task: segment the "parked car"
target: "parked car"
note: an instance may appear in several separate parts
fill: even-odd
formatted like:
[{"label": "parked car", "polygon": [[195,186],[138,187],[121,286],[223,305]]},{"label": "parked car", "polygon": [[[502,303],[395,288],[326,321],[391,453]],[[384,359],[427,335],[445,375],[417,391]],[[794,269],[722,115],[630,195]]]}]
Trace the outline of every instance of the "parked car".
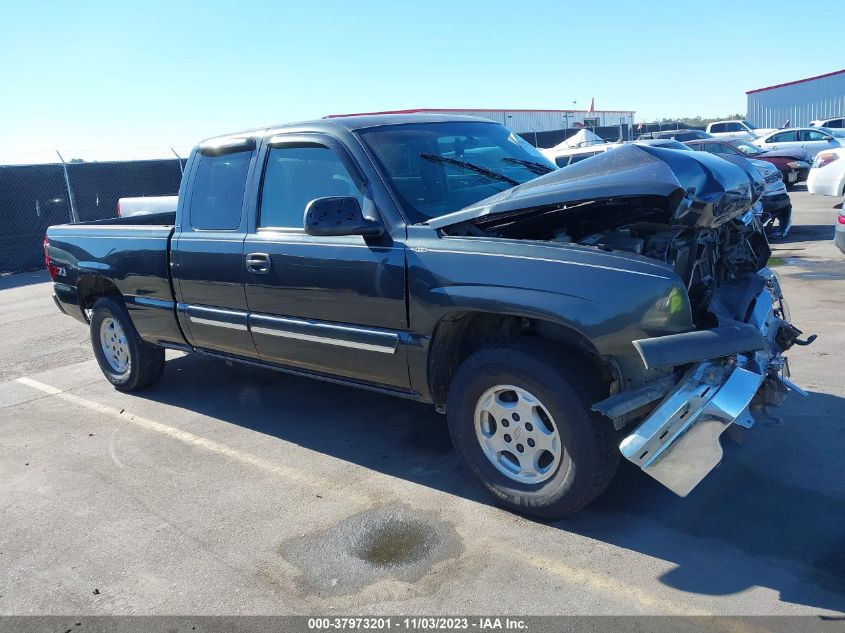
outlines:
[{"label": "parked car", "polygon": [[713,122],[707,125],[706,132],[712,136],[726,138],[736,138],[752,140],[774,130],[771,128],[758,128],[747,121],[743,120],[728,120]]},{"label": "parked car", "polygon": [[743,139],[733,139],[715,138],[686,142],[693,149],[699,151],[705,151],[719,155],[732,154],[767,162],[777,167],[787,188],[793,187],[796,183],[805,181],[809,172],[810,164],[812,160],[805,150],[801,148],[782,150],[766,150]]},{"label": "parked car", "polygon": [[130,217],[138,215],[160,213],[175,212],[178,201],[178,196],[145,196],[143,197],[125,197],[118,200],[116,211],[117,217]]},{"label": "parked car", "polygon": [[808,177],[807,187],[810,194],[840,197],[845,196],[845,148],[836,148],[819,152],[816,156]]},{"label": "parked car", "polygon": [[837,217],[837,222],[834,235],[834,244],[845,254],[845,207],[839,209]]},{"label": "parked car", "polygon": [[576,512],[596,497],[613,477],[620,453],[679,495],[685,496],[723,459],[719,437],[730,425],[752,426],[751,400],[777,404],[792,387],[783,355],[802,334],[789,321],[776,274],[765,266],[772,251],[752,210],[764,187],[758,175],[704,153],[629,144],[560,170],[503,126],[482,119],[436,115],[343,116],[205,140],[191,152],[175,212],[51,227],[45,239],[45,256],[58,308],[89,326],[95,356],[106,379],[122,392],[142,389],[161,379],[167,347],[429,402],[446,415],[450,434],[463,463],[501,505],[525,513],[554,518]]},{"label": "parked car", "polygon": [[809,125],[811,127],[823,127],[837,129],[845,128],[845,117],[835,117],[835,118],[816,120],[810,122]]},{"label": "parked car", "polygon": [[639,136],[637,140],[656,139],[672,139],[683,142],[698,139],[712,138],[712,135],[701,130],[691,129],[679,129],[677,130],[664,130],[645,133]]},{"label": "parked car", "polygon": [[584,147],[556,149],[554,148],[541,150],[544,156],[553,162],[558,167],[566,167],[591,157],[605,152],[619,146],[616,144],[604,143]]},{"label": "parked car", "polygon": [[842,146],[841,139],[836,138],[831,132],[818,128],[793,128],[780,130],[763,136],[752,141],[752,143],[766,150],[789,150],[804,149],[811,158],[823,150]]}]

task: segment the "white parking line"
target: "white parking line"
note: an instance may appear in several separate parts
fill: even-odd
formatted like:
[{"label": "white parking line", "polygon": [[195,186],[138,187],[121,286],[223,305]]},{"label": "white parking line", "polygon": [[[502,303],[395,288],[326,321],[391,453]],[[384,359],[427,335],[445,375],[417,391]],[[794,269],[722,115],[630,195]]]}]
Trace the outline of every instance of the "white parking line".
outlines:
[{"label": "white parking line", "polygon": [[[322,480],[314,473],[304,474],[296,470],[269,461],[255,455],[238,450],[217,442],[145,417],[129,413],[59,389],[27,377],[19,377],[16,381],[49,395],[102,414],[111,416],[145,429],[156,432],[192,446],[204,449],[240,463],[255,467],[276,476],[282,477],[298,485],[324,489],[333,483],[326,480]],[[344,490],[344,497],[361,503],[369,502],[370,498],[351,490]]]},{"label": "white parking line", "polygon": [[[335,482],[320,476],[316,467],[306,474],[186,431],[79,396],[27,377],[19,377],[16,381],[46,394],[87,409],[166,436],[191,446],[202,449],[282,478],[293,484],[319,490],[338,487]],[[506,544],[498,543],[487,548],[501,558],[511,560],[518,564],[527,564],[534,568],[577,584],[590,586],[593,590],[622,596],[653,612],[674,615],[712,615],[708,611],[656,595],[606,574],[575,566],[552,556],[523,556]],[[344,488],[343,495],[345,500],[369,507],[383,494],[370,496],[350,488]],[[428,488],[418,484],[410,484],[423,490]],[[373,471],[374,476],[390,477]],[[491,508],[483,508],[492,512],[500,512]]]}]

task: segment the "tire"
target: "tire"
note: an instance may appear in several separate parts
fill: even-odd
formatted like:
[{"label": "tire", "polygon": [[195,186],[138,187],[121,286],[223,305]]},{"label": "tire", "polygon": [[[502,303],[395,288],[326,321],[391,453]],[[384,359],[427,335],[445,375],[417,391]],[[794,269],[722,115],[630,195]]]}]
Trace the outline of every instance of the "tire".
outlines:
[{"label": "tire", "polygon": [[[460,365],[450,385],[447,403],[448,426],[455,448],[464,464],[501,506],[515,512],[548,519],[561,518],[578,512],[600,495],[613,478],[620,460],[612,422],[589,409],[593,403],[608,395],[600,378],[576,356],[546,341],[525,340],[486,347],[473,354]],[[529,412],[544,425],[540,431],[527,422],[525,415],[498,421],[493,435],[487,404],[496,410],[506,400],[505,406]],[[548,458],[556,452],[540,450],[554,435],[549,429],[556,431],[558,440],[557,462]],[[512,458],[520,447],[524,451],[517,459],[520,465],[529,463],[527,470],[517,473]],[[496,454],[496,458],[488,457],[500,446],[515,447]],[[501,444],[509,437],[502,432],[506,421],[511,444]],[[517,437],[528,443],[535,436],[534,444],[517,444]],[[498,387],[516,387],[511,394]],[[533,398],[538,406],[526,408]]]},{"label": "tire", "polygon": [[90,323],[90,334],[95,356],[102,372],[117,390],[127,392],[139,390],[152,385],[160,379],[164,370],[165,354],[163,349],[149,344],[140,338],[123,303],[119,298],[105,296],[96,301],[93,308]]}]

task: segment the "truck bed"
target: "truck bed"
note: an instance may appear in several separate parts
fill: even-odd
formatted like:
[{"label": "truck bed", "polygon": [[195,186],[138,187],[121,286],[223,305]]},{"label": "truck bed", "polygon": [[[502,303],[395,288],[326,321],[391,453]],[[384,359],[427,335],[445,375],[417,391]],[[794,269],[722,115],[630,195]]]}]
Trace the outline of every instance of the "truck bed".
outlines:
[{"label": "truck bed", "polygon": [[84,321],[85,313],[91,306],[80,304],[77,293],[95,280],[109,280],[122,296],[137,328],[144,339],[154,343],[185,343],[175,319],[175,304],[171,287],[169,264],[169,243],[174,231],[175,212],[52,226],[47,230],[52,261],[59,269],[60,273],[56,278],[56,296],[64,311]]}]

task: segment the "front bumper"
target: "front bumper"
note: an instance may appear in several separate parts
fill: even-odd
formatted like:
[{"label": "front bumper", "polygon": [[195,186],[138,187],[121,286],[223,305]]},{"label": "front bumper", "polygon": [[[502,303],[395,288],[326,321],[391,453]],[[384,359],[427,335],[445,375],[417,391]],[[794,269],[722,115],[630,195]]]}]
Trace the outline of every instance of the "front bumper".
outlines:
[{"label": "front bumper", "polygon": [[791,328],[776,275],[767,269],[759,273],[765,283],[754,299],[751,315],[747,322],[759,331],[762,341],[754,351],[701,360],[690,367],[681,379],[652,411],[620,445],[620,450],[625,457],[680,496],[685,496],[722,460],[721,435],[733,422],[749,429],[755,423],[748,407],[763,387],[773,390],[777,397],[767,397],[767,402],[778,399],[789,389],[804,393],[789,381],[787,360],[781,356],[783,339],[781,328]]},{"label": "front bumper", "polygon": [[779,193],[781,194],[767,195],[763,195],[760,199],[763,205],[764,212],[772,214],[776,213],[791,206],[791,201],[789,195],[786,193]]}]

